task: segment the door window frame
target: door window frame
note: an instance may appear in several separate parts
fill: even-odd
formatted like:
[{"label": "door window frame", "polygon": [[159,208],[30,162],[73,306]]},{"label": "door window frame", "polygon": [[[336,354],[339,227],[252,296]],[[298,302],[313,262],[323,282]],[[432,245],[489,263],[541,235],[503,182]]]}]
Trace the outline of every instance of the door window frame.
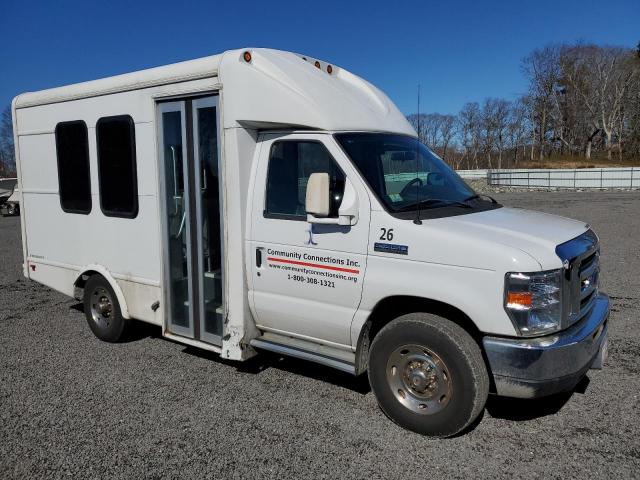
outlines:
[{"label": "door window frame", "polygon": [[265,181],[263,201],[263,207],[262,214],[264,218],[271,219],[297,221],[307,222],[307,214],[297,215],[270,213],[267,212],[267,202],[269,182],[269,175],[271,168],[271,162],[273,150],[276,145],[282,143],[315,143],[320,145],[324,150],[335,166],[342,174],[346,183],[347,175],[344,170],[329,149],[325,143],[320,140],[302,137],[300,138],[296,138],[276,139],[271,142],[267,159],[267,163]]},{"label": "door window frame", "polygon": [[[181,119],[182,155],[184,209],[187,220],[191,217],[190,206],[191,202],[190,197],[191,193],[186,183],[188,171],[187,151],[188,147],[186,121],[186,109],[183,99],[173,99],[156,103],[156,109],[157,113],[158,147],[157,157],[159,162],[158,173],[160,188],[159,203],[162,234],[162,282],[164,293],[164,310],[163,331],[165,330],[175,334],[193,338],[194,334],[194,315],[193,308],[189,308],[189,327],[184,327],[170,323],[172,311],[172,288],[170,274],[171,269],[169,255],[169,236],[168,213],[166,205],[167,183],[165,178],[166,166],[163,149],[164,145],[163,120],[163,113],[174,112],[180,112]],[[187,263],[192,265],[191,238],[191,229],[185,225],[186,230],[187,254]],[[189,301],[193,302],[193,275],[187,274],[187,294]]]},{"label": "door window frame", "polygon": [[[220,267],[222,287],[222,328],[224,328],[224,320],[227,310],[227,306],[225,290],[226,278],[225,266],[224,223],[224,207],[222,160],[220,114],[220,98],[217,94],[184,99],[191,101],[192,129],[191,139],[193,144],[193,163],[198,165],[199,173],[194,176],[194,190],[199,193],[202,187],[201,182],[201,171],[199,163],[199,141],[197,127],[197,114],[198,108],[214,107],[216,112],[216,136],[217,162],[219,185],[218,189],[220,217],[220,249],[221,263]],[[201,194],[195,196],[196,235],[198,274],[204,274],[203,251],[203,234],[201,221],[203,208]],[[222,341],[222,331],[220,336],[205,331],[206,321],[206,311],[202,304],[204,300],[204,280],[200,279],[198,282],[200,306],[199,310],[200,340],[220,345]]]}]

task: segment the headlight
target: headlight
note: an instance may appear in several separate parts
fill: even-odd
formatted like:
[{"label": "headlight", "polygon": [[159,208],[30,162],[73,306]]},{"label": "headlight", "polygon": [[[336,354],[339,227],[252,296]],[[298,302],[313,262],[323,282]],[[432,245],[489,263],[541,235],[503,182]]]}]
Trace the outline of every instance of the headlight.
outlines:
[{"label": "headlight", "polygon": [[529,273],[507,273],[505,284],[505,309],[521,335],[528,336],[551,333],[561,328],[562,306],[561,269],[548,271]]}]

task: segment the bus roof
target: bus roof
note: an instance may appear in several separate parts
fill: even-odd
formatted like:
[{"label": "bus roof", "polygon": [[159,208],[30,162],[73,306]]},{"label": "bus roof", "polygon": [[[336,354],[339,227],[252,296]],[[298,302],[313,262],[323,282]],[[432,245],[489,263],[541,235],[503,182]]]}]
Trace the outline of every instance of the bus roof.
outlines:
[{"label": "bus roof", "polygon": [[269,49],[249,48],[229,51],[220,54],[76,84],[18,95],[14,100],[14,108],[18,109],[148,88],[156,86],[216,77],[222,89],[224,127],[277,128],[282,126],[336,131],[357,130],[388,131],[416,136],[415,132],[405,117],[382,91],[349,71],[323,61],[295,53]]}]

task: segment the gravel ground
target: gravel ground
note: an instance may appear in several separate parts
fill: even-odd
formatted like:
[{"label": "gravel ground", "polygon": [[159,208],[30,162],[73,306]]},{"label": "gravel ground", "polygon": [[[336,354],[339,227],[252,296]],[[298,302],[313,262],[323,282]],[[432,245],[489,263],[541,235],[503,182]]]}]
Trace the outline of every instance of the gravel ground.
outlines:
[{"label": "gravel ground", "polygon": [[591,371],[576,393],[537,401],[490,398],[484,417],[471,432],[450,440],[431,440],[398,428],[380,413],[366,380],[304,362],[265,354],[243,364],[227,363],[214,355],[162,339],[158,328],[138,324],[129,343],[105,344],[93,337],[77,302],[22,277],[18,218],[0,218],[0,477],[184,478],[376,478],[483,477],[628,478],[640,476],[640,335],[637,325],[640,308],[640,258],[638,248],[640,232],[640,192],[576,192],[495,194],[505,204],[561,214],[591,222],[602,240],[602,288],[612,296],[609,361],[604,371]]}]

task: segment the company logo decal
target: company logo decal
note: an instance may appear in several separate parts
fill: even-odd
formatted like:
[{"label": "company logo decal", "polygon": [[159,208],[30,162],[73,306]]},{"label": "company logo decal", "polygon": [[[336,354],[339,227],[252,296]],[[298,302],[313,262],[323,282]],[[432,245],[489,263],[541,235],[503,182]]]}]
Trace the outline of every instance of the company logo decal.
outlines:
[{"label": "company logo decal", "polygon": [[304,231],[307,233],[308,233],[308,237],[307,241],[304,242],[306,246],[307,245],[311,245],[316,246],[319,244],[318,243],[314,241],[313,234],[313,225],[311,224],[307,230]]},{"label": "company logo decal", "polygon": [[376,242],[374,245],[374,251],[388,253],[393,254],[408,255],[408,246],[406,245],[383,243]]},{"label": "company logo decal", "polygon": [[302,252],[289,250],[278,250],[267,248],[267,266],[274,272],[281,272],[285,279],[294,283],[311,287],[323,287],[335,288],[343,282],[359,284],[362,266],[358,260],[346,257],[341,257],[319,253]]}]

